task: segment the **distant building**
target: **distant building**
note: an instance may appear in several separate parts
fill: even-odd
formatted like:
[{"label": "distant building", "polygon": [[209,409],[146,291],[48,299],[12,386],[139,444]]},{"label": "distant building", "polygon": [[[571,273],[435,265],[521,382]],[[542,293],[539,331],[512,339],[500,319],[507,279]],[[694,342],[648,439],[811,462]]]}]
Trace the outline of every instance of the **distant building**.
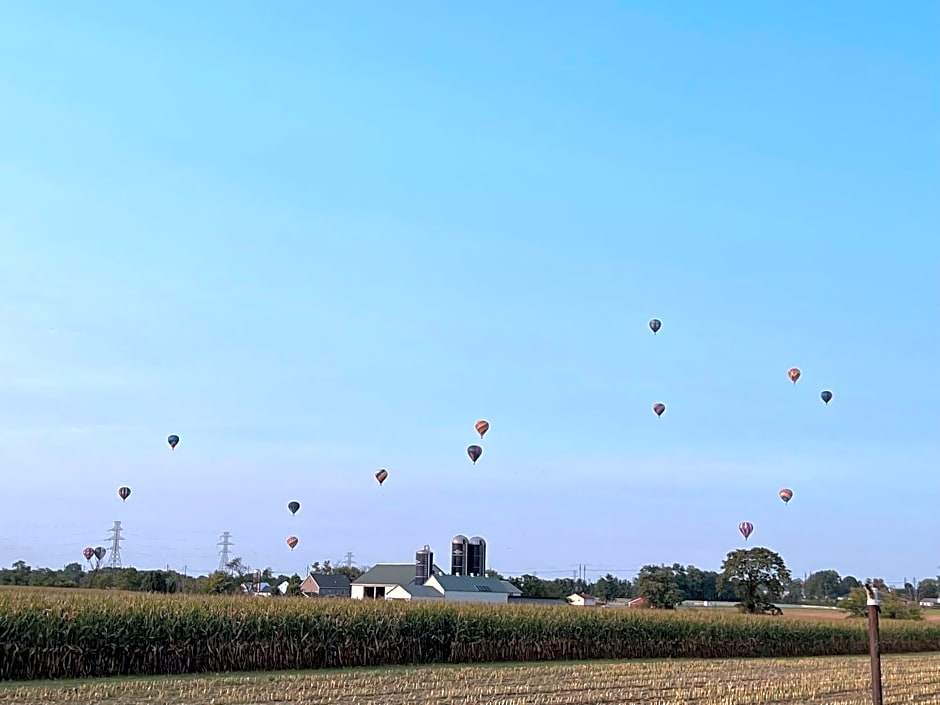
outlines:
[{"label": "distant building", "polygon": [[[389,592],[399,586],[409,585],[414,582],[416,569],[415,563],[406,563],[402,564],[377,564],[351,583],[351,598],[356,599],[385,599]],[[443,572],[438,566],[432,564],[431,569],[432,576]]]},{"label": "distant building", "polygon": [[582,592],[583,593],[576,593],[568,596],[567,599],[568,604],[581,607],[590,607],[598,605],[596,597],[590,595]]},{"label": "distant building", "polygon": [[940,607],[940,600],[937,598],[922,598],[919,602],[919,606],[926,608],[935,608]]},{"label": "distant building", "polygon": [[351,597],[351,583],[349,579],[346,575],[338,574],[309,574],[301,584],[300,589],[302,594],[309,597]]},{"label": "distant building", "polygon": [[386,593],[386,600],[408,600],[419,601],[436,600],[465,602],[508,603],[511,595],[521,595],[519,589],[510,583],[499,579],[480,576],[471,576],[435,574],[422,584],[416,584],[413,580],[410,584],[397,585]]}]

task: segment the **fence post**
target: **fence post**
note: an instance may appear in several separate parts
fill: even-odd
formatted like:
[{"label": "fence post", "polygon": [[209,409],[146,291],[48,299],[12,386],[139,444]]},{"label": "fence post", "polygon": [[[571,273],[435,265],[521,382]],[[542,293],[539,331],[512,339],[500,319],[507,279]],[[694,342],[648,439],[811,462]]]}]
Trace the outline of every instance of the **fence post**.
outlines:
[{"label": "fence post", "polygon": [[871,675],[872,705],[883,705],[879,621],[881,599],[878,588],[873,587],[870,582],[866,582],[864,586],[867,597]]}]

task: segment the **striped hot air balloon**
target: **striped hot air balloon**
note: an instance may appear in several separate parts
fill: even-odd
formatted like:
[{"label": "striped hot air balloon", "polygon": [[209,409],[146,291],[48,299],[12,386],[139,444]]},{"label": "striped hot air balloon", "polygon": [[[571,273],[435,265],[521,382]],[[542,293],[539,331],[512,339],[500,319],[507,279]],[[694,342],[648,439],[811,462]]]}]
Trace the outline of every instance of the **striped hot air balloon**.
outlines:
[{"label": "striped hot air balloon", "polygon": [[784,489],[779,490],[779,496],[782,501],[786,504],[792,499],[793,495],[793,491],[787,488],[782,488]]},{"label": "striped hot air balloon", "polygon": [[298,544],[300,542],[296,536],[289,536],[286,541],[286,542],[292,551]]},{"label": "striped hot air balloon", "polygon": [[739,530],[744,537],[746,541],[753,531],[754,527],[752,523],[747,521],[739,523]]},{"label": "striped hot air balloon", "polygon": [[475,424],[475,429],[479,435],[481,440],[488,430],[490,426],[489,422],[484,419],[479,419]]},{"label": "striped hot air balloon", "polygon": [[379,471],[375,473],[375,477],[378,482],[381,486],[388,477],[388,471],[384,469],[380,469]]},{"label": "striped hot air balloon", "polygon": [[652,408],[657,417],[661,417],[664,412],[665,412],[666,408],[665,404],[661,403],[655,403]]}]

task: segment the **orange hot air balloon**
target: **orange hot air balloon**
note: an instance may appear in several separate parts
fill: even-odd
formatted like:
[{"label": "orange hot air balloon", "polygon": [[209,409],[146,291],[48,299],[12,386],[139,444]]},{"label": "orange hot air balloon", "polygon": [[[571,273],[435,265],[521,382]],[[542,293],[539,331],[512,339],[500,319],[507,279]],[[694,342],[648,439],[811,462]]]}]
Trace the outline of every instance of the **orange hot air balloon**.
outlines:
[{"label": "orange hot air balloon", "polygon": [[375,475],[376,479],[381,486],[384,482],[388,476],[388,471],[384,469],[380,469]]},{"label": "orange hot air balloon", "polygon": [[801,372],[799,368],[793,367],[788,371],[788,375],[790,379],[794,385],[796,384],[801,375]]},{"label": "orange hot air balloon", "polygon": [[479,419],[475,424],[475,430],[479,433],[481,440],[488,430],[490,426],[489,422],[484,419]]},{"label": "orange hot air balloon", "polygon": [[657,403],[652,406],[654,413],[658,416],[656,417],[661,417],[664,412],[665,412],[666,408],[665,404],[661,403]]},{"label": "orange hot air balloon", "polygon": [[286,541],[286,542],[292,551],[298,544],[300,542],[296,536],[289,536]]},{"label": "orange hot air balloon", "polygon": [[792,499],[793,495],[793,491],[789,489],[783,487],[778,493],[781,500],[786,504]]}]

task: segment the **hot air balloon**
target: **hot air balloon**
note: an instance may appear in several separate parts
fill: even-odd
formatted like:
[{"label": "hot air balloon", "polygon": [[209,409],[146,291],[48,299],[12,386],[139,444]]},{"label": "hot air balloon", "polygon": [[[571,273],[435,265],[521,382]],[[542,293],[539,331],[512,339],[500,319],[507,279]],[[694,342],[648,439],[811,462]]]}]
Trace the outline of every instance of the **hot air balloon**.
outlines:
[{"label": "hot air balloon", "polygon": [[784,487],[783,489],[779,490],[779,496],[782,501],[786,504],[792,499],[793,495],[793,491]]},{"label": "hot air balloon", "polygon": [[300,542],[296,536],[289,536],[286,541],[286,542],[292,551],[298,544]]},{"label": "hot air balloon", "polygon": [[656,417],[661,417],[666,410],[666,406],[662,403],[657,403],[652,406],[654,413],[658,416]]},{"label": "hot air balloon", "polygon": [[481,440],[488,430],[490,425],[488,421],[482,419],[475,422],[475,430],[479,433]]},{"label": "hot air balloon", "polygon": [[821,392],[820,396],[826,405],[831,401],[833,397],[833,393],[829,390],[825,390]]},{"label": "hot air balloon", "polygon": [[106,548],[99,546],[94,549],[93,554],[99,561],[102,560],[106,553]]},{"label": "hot air balloon", "polygon": [[168,436],[168,442],[171,448],[171,449],[175,449],[180,440],[178,435],[173,434],[173,435]]},{"label": "hot air balloon", "polygon": [[300,508],[300,503],[296,501],[292,501],[287,504],[289,510],[292,514],[296,514],[296,513]]},{"label": "hot air balloon", "polygon": [[92,547],[87,547],[83,549],[82,553],[85,559],[90,562],[95,555],[95,551]]},{"label": "hot air balloon", "polygon": [[744,537],[746,541],[751,534],[754,528],[752,523],[746,521],[739,524],[739,530]]},{"label": "hot air balloon", "polygon": [[649,322],[649,328],[653,331],[654,335],[658,333],[662,325],[661,320],[653,318]]},{"label": "hot air balloon", "polygon": [[799,368],[793,367],[788,371],[788,375],[790,379],[794,385],[796,384],[801,375],[801,372]]},{"label": "hot air balloon", "polygon": [[125,486],[119,487],[118,493],[124,502],[129,497],[131,493],[131,489]]},{"label": "hot air balloon", "polygon": [[479,445],[470,445],[467,449],[467,453],[474,465],[482,454],[483,450]]},{"label": "hot air balloon", "polygon": [[379,471],[375,473],[375,477],[380,485],[381,486],[387,478],[389,474],[388,471],[384,469],[380,469]]}]

